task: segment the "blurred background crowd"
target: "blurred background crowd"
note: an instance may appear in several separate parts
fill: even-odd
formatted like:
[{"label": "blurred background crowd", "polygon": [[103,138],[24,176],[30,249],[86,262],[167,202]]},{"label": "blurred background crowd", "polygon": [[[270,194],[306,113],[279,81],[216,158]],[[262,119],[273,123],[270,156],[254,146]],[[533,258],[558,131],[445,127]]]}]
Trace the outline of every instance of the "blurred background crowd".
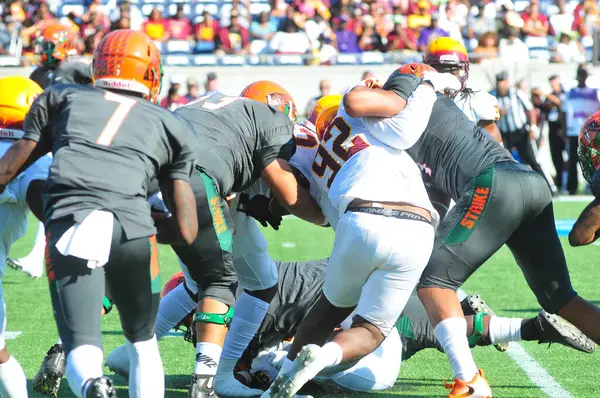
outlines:
[{"label": "blurred background crowd", "polygon": [[161,45],[164,53],[234,55],[289,54],[311,55],[312,63],[326,63],[339,54],[407,52],[418,53],[432,40],[440,36],[449,36],[461,41],[472,55],[472,62],[501,58],[541,58],[553,62],[583,62],[591,57],[594,31],[600,26],[599,2],[592,0],[471,0],[192,0],[11,0],[0,3],[2,18],[0,26],[0,53],[5,52],[18,40],[27,61],[37,32],[46,25],[58,20],[69,27],[77,38],[80,51],[90,55],[104,34],[114,29],[129,28],[141,30]]}]

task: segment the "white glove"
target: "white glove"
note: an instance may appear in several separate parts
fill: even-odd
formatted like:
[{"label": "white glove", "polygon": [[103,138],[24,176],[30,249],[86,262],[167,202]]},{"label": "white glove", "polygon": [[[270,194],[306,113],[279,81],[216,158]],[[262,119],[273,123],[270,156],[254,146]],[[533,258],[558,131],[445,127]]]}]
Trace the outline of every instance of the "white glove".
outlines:
[{"label": "white glove", "polygon": [[459,91],[462,87],[461,83],[456,76],[449,73],[440,73],[432,71],[424,73],[422,80],[430,83],[433,85],[434,91],[442,91],[446,90]]}]

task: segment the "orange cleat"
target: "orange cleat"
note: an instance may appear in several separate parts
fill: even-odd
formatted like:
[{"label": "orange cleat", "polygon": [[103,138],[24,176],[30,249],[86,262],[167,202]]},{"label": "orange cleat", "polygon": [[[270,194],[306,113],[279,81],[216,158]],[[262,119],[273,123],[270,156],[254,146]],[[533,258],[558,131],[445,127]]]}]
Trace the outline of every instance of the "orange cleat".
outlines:
[{"label": "orange cleat", "polygon": [[491,398],[492,396],[491,389],[486,379],[482,370],[479,370],[479,373],[469,382],[462,381],[455,378],[453,383],[446,383],[445,385],[447,389],[452,389],[447,398],[464,398],[468,397],[475,398]]}]

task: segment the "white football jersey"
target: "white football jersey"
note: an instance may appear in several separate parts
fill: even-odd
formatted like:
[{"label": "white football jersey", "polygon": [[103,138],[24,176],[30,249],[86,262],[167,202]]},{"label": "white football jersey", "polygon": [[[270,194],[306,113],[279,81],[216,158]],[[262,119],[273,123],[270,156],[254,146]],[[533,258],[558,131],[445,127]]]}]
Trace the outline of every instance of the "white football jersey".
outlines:
[{"label": "white football jersey", "polygon": [[479,91],[475,91],[468,93],[459,93],[454,100],[456,104],[472,122],[477,123],[481,120],[488,121],[498,121],[500,117],[499,108],[497,98],[487,92]]},{"label": "white football jersey", "polygon": [[340,217],[344,214],[349,204],[356,198],[376,202],[403,202],[431,211],[436,226],[437,214],[430,202],[423,183],[420,171],[410,156],[404,150],[414,144],[425,130],[436,96],[431,88],[423,87],[417,89],[409,99],[403,111],[393,118],[380,119],[376,118],[352,118],[346,113],[342,102],[339,107],[337,115],[321,141],[312,168],[312,179],[328,197]]}]

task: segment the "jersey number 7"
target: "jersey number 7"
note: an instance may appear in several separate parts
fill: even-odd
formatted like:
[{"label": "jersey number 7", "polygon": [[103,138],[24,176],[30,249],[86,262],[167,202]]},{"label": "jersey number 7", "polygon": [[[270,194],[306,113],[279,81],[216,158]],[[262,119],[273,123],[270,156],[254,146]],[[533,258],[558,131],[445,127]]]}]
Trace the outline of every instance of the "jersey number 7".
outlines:
[{"label": "jersey number 7", "polygon": [[[327,169],[331,170],[331,174],[327,181],[327,188],[331,187],[335,177],[345,162],[352,156],[361,150],[367,148],[369,144],[364,136],[360,134],[351,137],[352,128],[343,117],[337,116],[328,127],[318,148],[312,167],[313,172],[320,178],[324,178]],[[328,147],[332,148],[329,151]]]},{"label": "jersey number 7", "polygon": [[126,117],[137,102],[135,99],[115,94],[106,90],[104,98],[105,100],[118,103],[118,106],[111,116],[109,120],[100,134],[97,139],[96,144],[107,146],[109,146],[113,140]]}]

